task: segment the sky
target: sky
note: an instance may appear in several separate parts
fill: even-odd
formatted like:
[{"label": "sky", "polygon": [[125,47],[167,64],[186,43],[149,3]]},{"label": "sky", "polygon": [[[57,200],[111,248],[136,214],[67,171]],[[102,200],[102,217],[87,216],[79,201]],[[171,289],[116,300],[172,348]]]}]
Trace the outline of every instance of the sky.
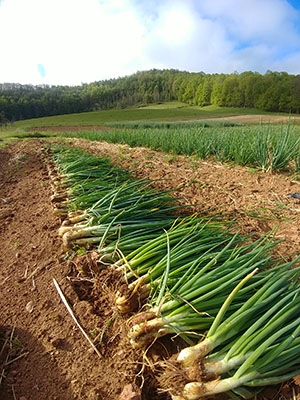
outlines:
[{"label": "sky", "polygon": [[267,70],[278,71],[285,71],[291,74],[300,74],[300,0],[0,0],[0,83],[6,82],[26,84],[75,85],[124,76],[140,71],[154,68],[163,69],[171,68],[193,72],[218,73],[228,73],[248,71],[256,71],[264,74]]}]

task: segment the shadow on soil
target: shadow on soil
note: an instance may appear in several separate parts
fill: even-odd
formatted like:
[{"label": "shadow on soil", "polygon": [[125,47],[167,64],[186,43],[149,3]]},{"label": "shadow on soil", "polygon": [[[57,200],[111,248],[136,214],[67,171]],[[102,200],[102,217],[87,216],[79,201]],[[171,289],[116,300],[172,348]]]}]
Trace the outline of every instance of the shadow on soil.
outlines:
[{"label": "shadow on soil", "polygon": [[0,376],[4,374],[0,388],[0,396],[1,400],[11,400],[15,399],[30,400],[73,400],[75,398],[70,387],[71,381],[63,375],[57,365],[55,358],[57,352],[71,351],[73,347],[65,340],[56,343],[52,343],[53,351],[47,349],[34,337],[24,329],[16,328],[11,339],[12,327],[1,327],[0,328]]}]

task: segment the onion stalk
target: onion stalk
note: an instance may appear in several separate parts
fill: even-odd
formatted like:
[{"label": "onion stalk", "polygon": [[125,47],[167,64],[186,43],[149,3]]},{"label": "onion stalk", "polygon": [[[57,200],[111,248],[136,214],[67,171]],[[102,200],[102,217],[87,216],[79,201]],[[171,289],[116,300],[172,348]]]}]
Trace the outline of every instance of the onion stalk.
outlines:
[{"label": "onion stalk", "polygon": [[[186,383],[180,392],[177,392],[175,386],[171,391],[174,399],[196,400],[206,396],[210,396],[227,391],[233,391],[237,388],[248,386],[253,387],[269,385],[281,382],[299,373],[300,339],[300,287],[296,284],[300,273],[300,268],[289,269],[299,260],[299,257],[291,262],[276,267],[274,271],[269,270],[270,278],[265,284],[235,311],[222,321],[224,309],[237,293],[243,290],[238,288],[239,284],[225,301],[207,334],[204,340],[194,346],[183,349],[177,357],[177,367],[186,378]],[[195,374],[195,369],[202,370],[196,379]],[[213,353],[214,349],[218,350]]]},{"label": "onion stalk", "polygon": [[[162,302],[158,301],[158,291],[159,285],[154,279],[154,289],[150,295],[152,306],[147,309],[143,317],[143,313],[132,319],[132,327],[129,333],[130,340],[134,347],[144,346],[158,337],[168,333],[180,334],[188,343],[192,343],[188,336],[194,332],[203,332],[211,326],[222,304],[239,281],[256,268],[261,269],[271,266],[269,251],[273,244],[265,237],[250,245],[238,246],[232,246],[236,238],[235,234],[228,243],[215,250],[213,242],[210,248],[194,259],[194,263],[186,264],[185,268],[175,269],[169,272],[169,280],[173,275],[177,277],[174,283],[170,280]],[[270,277],[274,271],[257,273],[248,284],[242,289],[230,307],[228,312],[234,312],[239,306],[244,301],[260,288]],[[196,253],[196,245],[193,252]],[[154,326],[159,329],[154,330]]]}]

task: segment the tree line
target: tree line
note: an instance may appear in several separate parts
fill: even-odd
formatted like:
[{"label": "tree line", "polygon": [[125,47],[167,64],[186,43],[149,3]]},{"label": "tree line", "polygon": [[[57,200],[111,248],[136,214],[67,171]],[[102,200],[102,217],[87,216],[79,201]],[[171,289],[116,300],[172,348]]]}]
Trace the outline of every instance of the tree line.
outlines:
[{"label": "tree line", "polygon": [[6,83],[0,84],[0,123],[12,122],[17,120],[47,116],[100,110],[118,107],[123,108],[130,106],[177,100],[191,105],[206,106],[211,104],[226,107],[254,108],[269,111],[300,113],[300,75],[291,75],[285,72],[276,72],[268,71],[263,75],[259,73],[250,71],[241,73],[223,74],[205,74],[204,72],[194,73],[172,69],[168,70],[154,70],[144,71],[120,78],[106,80],[75,86],[24,85],[12,83]]}]

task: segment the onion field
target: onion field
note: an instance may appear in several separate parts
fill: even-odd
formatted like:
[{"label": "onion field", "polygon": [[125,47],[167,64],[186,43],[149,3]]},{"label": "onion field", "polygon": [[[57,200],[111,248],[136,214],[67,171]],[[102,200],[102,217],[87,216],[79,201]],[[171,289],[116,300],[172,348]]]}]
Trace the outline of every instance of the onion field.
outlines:
[{"label": "onion field", "polygon": [[[272,231],[255,240],[236,231],[233,224],[220,215],[189,214],[188,210],[178,205],[170,191],[152,189],[151,180],[136,180],[129,173],[111,164],[108,159],[98,158],[77,149],[57,146],[48,149],[45,158],[52,184],[54,211],[63,221],[59,231],[66,251],[73,251],[93,255],[95,262],[89,281],[93,283],[98,273],[104,270],[118,281],[118,285],[111,288],[115,297],[110,306],[127,319],[128,338],[133,348],[138,349],[146,356],[147,348],[164,336],[182,338],[178,353],[158,361],[154,371],[160,386],[174,400],[196,400],[226,392],[233,399],[253,397],[267,386],[283,382],[300,373],[300,288],[298,281],[300,275],[299,256],[290,261],[272,256],[275,245]],[[284,149],[294,155],[299,141],[288,126],[274,133],[270,129],[257,131],[255,136],[268,140],[267,161],[259,167],[266,170],[284,169],[293,160],[278,151]],[[139,130],[112,131],[113,135],[150,137],[155,131],[167,138],[177,135],[177,128],[166,130],[155,128],[143,136]],[[206,129],[191,133],[196,136],[215,135]],[[218,135],[225,140],[227,132]],[[255,142],[253,135],[249,143]]]},{"label": "onion field", "polygon": [[185,125],[184,123],[173,123],[169,124],[125,124],[117,125],[118,129],[113,129],[113,124],[110,130],[73,132],[64,133],[65,136],[83,138],[90,140],[106,141],[112,143],[125,143],[132,147],[139,146],[148,147],[154,150],[160,150],[167,153],[189,155],[193,155],[201,159],[212,158],[220,162],[231,163],[239,165],[253,167],[265,171],[281,171],[287,169],[295,172],[300,170],[300,128],[296,125],[289,124],[277,125],[237,126],[228,125],[198,124]]},{"label": "onion field", "polygon": [[[0,332],[0,341],[6,340],[8,329],[18,321],[10,335],[25,344],[11,353],[18,362],[4,364],[1,389],[8,400],[13,392],[18,399],[32,393],[32,399],[40,399],[41,387],[47,396],[63,399],[162,400],[234,399],[277,400],[296,398],[300,396],[300,275],[299,234],[300,128],[296,119],[286,116],[277,123],[259,123],[260,114],[252,123],[241,117],[235,120],[226,109],[226,119],[201,119],[200,113],[189,119],[175,110],[176,118],[167,118],[166,110],[151,116],[150,109],[109,110],[83,114],[20,121],[13,127],[2,128],[0,148],[1,224],[0,235],[5,257],[1,257],[2,321],[8,328]],[[40,388],[30,387],[38,379]]]}]

